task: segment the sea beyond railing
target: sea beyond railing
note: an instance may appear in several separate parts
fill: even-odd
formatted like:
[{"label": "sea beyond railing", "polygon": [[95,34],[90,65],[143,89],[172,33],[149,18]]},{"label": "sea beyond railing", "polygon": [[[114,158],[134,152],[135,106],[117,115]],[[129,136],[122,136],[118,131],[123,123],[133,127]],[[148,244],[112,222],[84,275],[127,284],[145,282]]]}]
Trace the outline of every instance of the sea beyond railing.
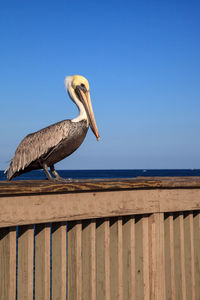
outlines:
[{"label": "sea beyond railing", "polygon": [[[124,178],[147,177],[169,177],[196,176],[200,176],[200,169],[101,169],[93,170],[58,170],[59,174],[64,178],[79,179],[93,179],[100,178],[98,179]],[[21,175],[21,176],[15,178],[12,180],[43,180],[47,178],[42,170],[35,170],[37,171],[32,171]],[[6,180],[6,174],[4,174],[4,171],[0,171],[0,180]]]}]

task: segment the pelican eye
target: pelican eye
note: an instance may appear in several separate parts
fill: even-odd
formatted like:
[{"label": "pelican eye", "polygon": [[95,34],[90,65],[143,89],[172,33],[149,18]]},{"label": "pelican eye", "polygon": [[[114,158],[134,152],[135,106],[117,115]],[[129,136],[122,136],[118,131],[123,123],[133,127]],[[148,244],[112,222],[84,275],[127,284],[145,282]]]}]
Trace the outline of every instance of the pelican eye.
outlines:
[{"label": "pelican eye", "polygon": [[85,94],[87,92],[87,88],[86,87],[82,82],[79,87],[80,87],[80,88]]}]

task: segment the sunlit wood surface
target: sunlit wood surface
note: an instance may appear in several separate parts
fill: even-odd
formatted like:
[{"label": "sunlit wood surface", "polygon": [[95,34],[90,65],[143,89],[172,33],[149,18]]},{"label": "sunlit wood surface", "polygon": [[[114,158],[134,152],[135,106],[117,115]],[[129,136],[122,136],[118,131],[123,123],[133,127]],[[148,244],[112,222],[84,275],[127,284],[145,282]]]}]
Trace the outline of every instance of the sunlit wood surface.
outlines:
[{"label": "sunlit wood surface", "polygon": [[19,299],[33,299],[106,300],[116,299],[121,300],[156,299],[200,299],[200,177],[195,177],[185,178],[144,178],[112,180],[97,180],[77,181],[64,184],[56,184],[45,181],[30,181],[0,182],[0,299],[12,300]]}]

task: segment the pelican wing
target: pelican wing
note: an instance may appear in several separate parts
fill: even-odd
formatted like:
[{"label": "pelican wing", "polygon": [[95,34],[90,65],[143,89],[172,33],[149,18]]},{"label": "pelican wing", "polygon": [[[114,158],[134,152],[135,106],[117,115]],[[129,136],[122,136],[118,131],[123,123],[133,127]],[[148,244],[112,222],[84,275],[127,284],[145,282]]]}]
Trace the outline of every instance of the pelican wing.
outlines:
[{"label": "pelican wing", "polygon": [[14,173],[18,172],[21,170],[23,170],[36,160],[39,159],[46,154],[60,142],[68,136],[70,131],[69,127],[71,120],[65,120],[49,126],[34,133],[27,135],[21,142],[17,148],[14,157],[13,157],[10,165],[6,171],[8,173],[7,176],[8,179],[12,178]]}]

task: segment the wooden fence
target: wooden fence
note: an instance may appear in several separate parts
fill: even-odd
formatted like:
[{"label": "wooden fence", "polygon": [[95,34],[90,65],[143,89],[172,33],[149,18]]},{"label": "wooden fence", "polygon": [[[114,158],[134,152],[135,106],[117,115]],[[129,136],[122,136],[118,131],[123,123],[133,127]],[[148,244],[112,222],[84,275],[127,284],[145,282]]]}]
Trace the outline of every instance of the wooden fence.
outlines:
[{"label": "wooden fence", "polygon": [[191,299],[200,299],[200,177],[192,178],[140,178],[129,180],[79,181],[66,184],[55,184],[44,181],[32,181],[0,182],[0,300],[50,300],[107,300],[174,299],[178,300]]}]

